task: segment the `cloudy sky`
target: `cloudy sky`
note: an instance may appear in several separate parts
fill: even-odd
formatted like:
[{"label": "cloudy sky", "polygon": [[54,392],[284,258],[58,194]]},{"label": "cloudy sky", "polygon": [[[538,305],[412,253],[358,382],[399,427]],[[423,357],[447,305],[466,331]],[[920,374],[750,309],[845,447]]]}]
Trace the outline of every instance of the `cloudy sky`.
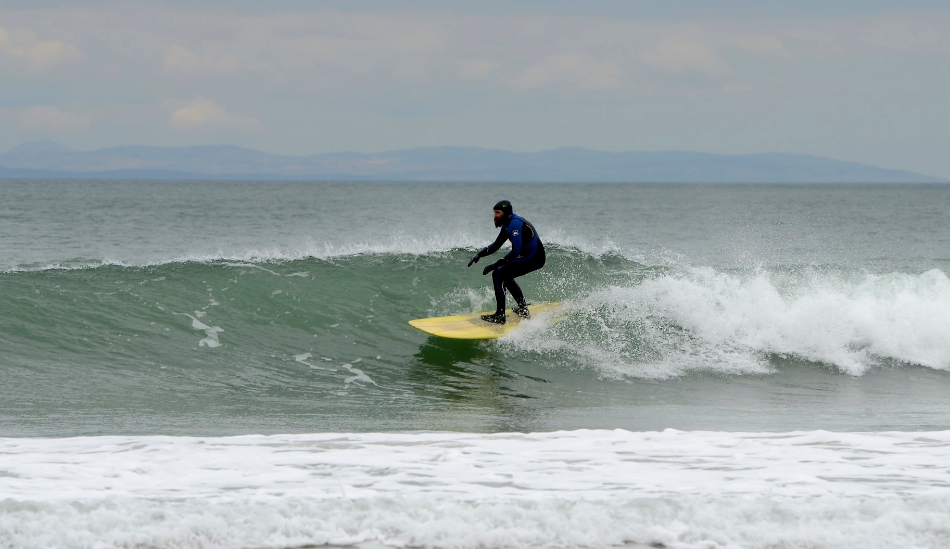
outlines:
[{"label": "cloudy sky", "polygon": [[132,144],[153,145],[235,144],[288,155],[350,150],[367,152],[424,146],[459,145],[530,151],[572,146],[609,150],[690,150],[723,153],[783,152],[812,154],[950,177],[950,4],[946,0],[860,1],[695,0],[479,1],[204,1],[0,0],[0,151],[32,139],[49,138],[80,150]]}]

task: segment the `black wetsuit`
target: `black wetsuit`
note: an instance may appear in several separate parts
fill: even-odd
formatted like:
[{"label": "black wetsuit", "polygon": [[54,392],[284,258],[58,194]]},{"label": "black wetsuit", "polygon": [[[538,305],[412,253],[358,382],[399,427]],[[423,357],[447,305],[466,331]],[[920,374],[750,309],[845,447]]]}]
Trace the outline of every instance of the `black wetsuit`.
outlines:
[{"label": "black wetsuit", "polygon": [[494,242],[486,248],[487,255],[496,252],[508,239],[511,243],[512,249],[503,259],[496,263],[492,271],[492,276],[496,299],[496,313],[504,313],[506,306],[505,288],[507,289],[520,307],[526,304],[522,291],[514,279],[544,267],[546,258],[543,245],[533,225],[517,214],[511,214],[505,226],[501,227],[500,233]]}]

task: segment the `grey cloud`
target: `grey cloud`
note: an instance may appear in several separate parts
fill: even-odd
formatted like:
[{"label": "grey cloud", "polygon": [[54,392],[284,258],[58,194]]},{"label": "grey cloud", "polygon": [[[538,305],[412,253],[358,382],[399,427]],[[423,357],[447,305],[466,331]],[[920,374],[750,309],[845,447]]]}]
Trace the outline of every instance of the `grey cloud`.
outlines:
[{"label": "grey cloud", "polygon": [[[274,150],[374,150],[422,145],[467,144],[527,150],[569,145],[615,148],[694,148],[723,152],[784,150],[871,161],[894,154],[893,166],[950,174],[950,163],[933,160],[942,168],[905,163],[927,160],[946,127],[946,81],[932,68],[945,66],[950,54],[950,11],[858,15],[860,4],[831,17],[816,2],[790,17],[786,9],[754,10],[758,17],[744,15],[751,2],[730,3],[731,8],[701,9],[685,17],[655,1],[647,11],[622,2],[588,9],[586,3],[470,4],[306,2],[269,4],[244,2],[239,10],[229,2],[120,2],[103,9],[94,1],[48,3],[47,8],[0,9],[0,20],[8,36],[0,46],[0,78],[6,82],[0,108],[20,113],[35,107],[59,106],[60,112],[92,117],[75,132],[105,146],[131,139],[166,144],[213,139]],[[30,38],[16,38],[16,44],[61,43],[57,64],[10,51],[10,29],[30,29]],[[864,150],[858,143],[878,139]]]}]

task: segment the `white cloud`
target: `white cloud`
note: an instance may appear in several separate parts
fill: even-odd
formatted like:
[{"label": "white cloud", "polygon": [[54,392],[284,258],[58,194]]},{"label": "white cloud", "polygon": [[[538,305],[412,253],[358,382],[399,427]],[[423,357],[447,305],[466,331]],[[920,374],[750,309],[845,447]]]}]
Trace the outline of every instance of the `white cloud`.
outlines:
[{"label": "white cloud", "polygon": [[789,40],[796,42],[809,49],[812,53],[825,59],[840,57],[865,57],[883,53],[909,56],[926,55],[950,55],[950,9],[940,12],[912,14],[895,13],[882,16],[820,18],[801,23],[786,25],[785,34]]},{"label": "white cloud", "polygon": [[[184,22],[180,13],[157,4],[120,5],[106,13],[83,10],[51,12],[50,32],[66,24],[66,14],[84,29],[83,52],[94,64],[115,78],[135,72],[152,79],[171,74],[227,75],[227,85],[243,82],[249,86],[300,93],[357,91],[424,84],[428,90],[468,85],[475,80],[482,85],[532,92],[598,92],[636,89],[648,80],[651,87],[664,85],[656,73],[674,75],[688,71],[718,79],[731,73],[720,53],[730,53],[729,62],[737,55],[783,55],[784,45],[774,32],[756,33],[752,24],[695,21],[688,23],[674,21],[523,14],[518,15],[462,14],[442,10],[424,11],[337,11],[322,9],[266,12],[250,16],[239,11],[191,10]],[[36,18],[22,20],[25,25],[38,25]],[[737,40],[734,35],[751,37]]]},{"label": "white cloud", "polygon": [[790,51],[782,41],[778,38],[773,36],[757,35],[737,35],[731,39],[737,49],[757,57],[766,59],[775,58],[791,61],[793,57]]},{"label": "white cloud", "polygon": [[608,61],[599,61],[580,54],[569,54],[549,57],[541,62],[527,69],[517,83],[522,86],[532,88],[555,85],[563,85],[571,89],[580,90],[605,90],[617,88],[620,84],[619,79],[620,70],[614,62]]},{"label": "white cloud", "polygon": [[82,130],[88,127],[92,119],[91,115],[85,114],[81,115],[63,111],[57,106],[38,106],[22,111],[6,111],[6,118],[11,118],[16,121],[24,128],[30,131],[61,134]]},{"label": "white cloud", "polygon": [[423,17],[408,15],[372,13],[342,13],[330,11],[285,13],[238,23],[242,33],[236,38],[236,45],[247,67],[256,72],[269,73],[273,78],[284,82],[307,81],[319,87],[344,84],[369,78],[377,81],[414,82],[429,80],[435,73],[446,71],[455,64],[451,17],[427,14]]},{"label": "white cloud", "polygon": [[[864,55],[870,49],[908,53],[949,51],[948,13],[849,17],[822,17],[771,19],[737,17],[690,20],[561,16],[535,13],[477,15],[440,10],[335,11],[326,9],[266,10],[252,15],[239,10],[174,8],[158,3],[122,2],[109,10],[70,8],[0,12],[0,17],[8,23],[76,37],[86,59],[116,75],[131,69],[152,74],[223,74],[272,83],[273,87],[300,90],[357,88],[424,81],[436,85],[458,85],[474,79],[490,85],[527,89],[545,88],[533,82],[561,83],[565,89],[579,90],[621,89],[638,85],[637,78],[646,69],[673,76],[688,72],[720,79],[742,72],[741,56],[790,61],[795,50],[798,62],[811,52]],[[39,39],[33,31],[0,31],[0,60],[18,59],[35,67],[47,67],[77,57],[76,47],[61,41]],[[655,73],[649,78],[652,85],[662,84]]]},{"label": "white cloud", "polygon": [[79,53],[74,46],[58,40],[41,40],[34,31],[27,29],[18,29],[9,31],[0,26],[0,62],[6,61],[26,65],[30,70],[41,71],[53,66],[79,58]]},{"label": "white cloud", "polygon": [[218,105],[214,100],[203,97],[197,97],[188,104],[174,110],[170,122],[172,126],[182,129],[190,129],[202,127],[213,127],[237,129],[251,127],[256,124],[256,120],[227,111]]},{"label": "white cloud", "polygon": [[496,63],[488,59],[471,59],[465,60],[459,63],[459,74],[462,78],[470,80],[476,80],[488,77]]},{"label": "white cloud", "polygon": [[722,58],[703,42],[693,37],[680,35],[668,37],[662,40],[653,48],[642,53],[640,57],[641,61],[651,67],[667,73],[677,74],[689,71],[697,71],[712,76],[722,76],[730,72]]},{"label": "white cloud", "polygon": [[237,71],[239,67],[239,63],[235,55],[227,54],[199,55],[180,45],[175,44],[168,50],[163,59],[164,70],[169,73],[231,73]]}]

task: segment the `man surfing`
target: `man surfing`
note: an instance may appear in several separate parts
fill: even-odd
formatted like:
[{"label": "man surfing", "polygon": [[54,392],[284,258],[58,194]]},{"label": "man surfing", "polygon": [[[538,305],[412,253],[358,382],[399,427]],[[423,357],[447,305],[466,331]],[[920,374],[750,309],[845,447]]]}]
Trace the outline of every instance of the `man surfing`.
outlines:
[{"label": "man surfing", "polygon": [[483,276],[492,273],[496,302],[496,313],[480,316],[483,320],[493,323],[504,324],[506,320],[506,289],[516,301],[517,307],[513,308],[513,312],[526,319],[530,317],[528,305],[520,288],[514,279],[544,267],[546,258],[543,245],[533,225],[522,217],[513,213],[510,201],[502,200],[494,205],[494,225],[500,228],[499,235],[491,245],[479,251],[468,263],[469,268],[481,258],[496,252],[507,239],[511,242],[511,251],[501,259],[483,269]]}]

